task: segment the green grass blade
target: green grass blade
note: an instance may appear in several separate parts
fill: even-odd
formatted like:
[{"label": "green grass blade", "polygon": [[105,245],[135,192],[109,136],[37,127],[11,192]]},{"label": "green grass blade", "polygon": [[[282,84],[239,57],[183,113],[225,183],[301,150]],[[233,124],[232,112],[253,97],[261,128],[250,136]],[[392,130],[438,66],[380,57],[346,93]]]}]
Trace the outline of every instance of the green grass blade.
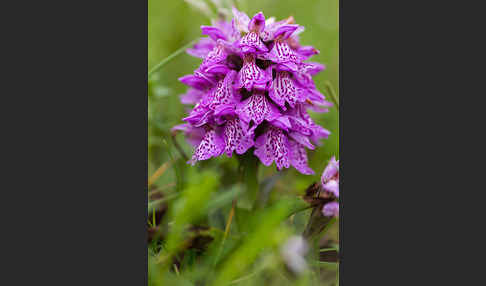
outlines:
[{"label": "green grass blade", "polygon": [[200,39],[196,39],[183,46],[164,59],[152,68],[148,73],[148,77],[149,77],[157,71],[159,70],[165,65],[173,59],[182,53],[188,48],[197,42]]}]

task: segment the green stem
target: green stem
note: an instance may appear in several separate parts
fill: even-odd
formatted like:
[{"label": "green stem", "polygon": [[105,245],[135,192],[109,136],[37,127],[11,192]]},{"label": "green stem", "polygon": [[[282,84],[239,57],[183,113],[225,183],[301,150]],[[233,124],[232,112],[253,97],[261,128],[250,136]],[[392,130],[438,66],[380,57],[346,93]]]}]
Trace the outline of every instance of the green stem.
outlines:
[{"label": "green stem", "polygon": [[188,48],[197,42],[200,39],[196,39],[183,46],[164,59],[152,68],[148,73],[148,77],[149,77],[154,73],[160,69],[166,64],[183,52]]},{"label": "green stem", "polygon": [[242,181],[246,194],[250,200],[253,204],[253,209],[261,207],[261,203],[259,199],[259,185],[257,176],[258,174],[258,170],[259,162],[257,157],[253,155],[253,152],[248,152],[240,157],[240,170],[242,173]]},{"label": "green stem", "polygon": [[325,86],[329,93],[333,102],[339,111],[339,100],[338,102],[337,97],[331,84],[328,80],[326,83],[325,81]]}]

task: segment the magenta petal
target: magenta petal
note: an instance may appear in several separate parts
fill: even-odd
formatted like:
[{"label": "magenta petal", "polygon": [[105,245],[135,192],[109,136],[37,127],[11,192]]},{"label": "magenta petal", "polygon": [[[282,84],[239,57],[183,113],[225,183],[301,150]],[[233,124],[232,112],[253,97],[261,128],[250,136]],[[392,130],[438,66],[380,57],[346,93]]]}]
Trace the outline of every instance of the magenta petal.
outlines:
[{"label": "magenta petal", "polygon": [[270,125],[264,134],[258,137],[255,143],[255,149],[254,153],[260,160],[264,165],[269,166],[274,160],[279,171],[284,167],[287,168],[290,166],[288,155],[289,151],[288,140],[282,130]]},{"label": "magenta petal", "polygon": [[316,148],[311,144],[311,143],[308,137],[297,132],[291,132],[290,131],[289,136],[301,145],[302,145],[312,150]]},{"label": "magenta petal", "polygon": [[288,129],[292,127],[292,126],[288,118],[288,116],[281,116],[276,119],[270,122],[272,125],[286,131],[288,131]]},{"label": "magenta petal", "polygon": [[236,85],[237,88],[244,88],[250,91],[255,87],[257,89],[266,89],[267,83],[271,80],[271,76],[266,72],[262,70],[256,65],[254,56],[249,55],[245,57],[242,69],[239,72],[238,77],[238,81]]},{"label": "magenta petal", "polygon": [[306,99],[303,96],[303,92],[296,87],[288,72],[284,71],[277,71],[276,76],[273,82],[272,88],[269,93],[270,98],[280,106],[285,107],[285,102],[288,102],[291,107],[293,108],[297,102],[302,102]]},{"label": "magenta petal", "polygon": [[248,27],[249,31],[251,31],[259,33],[263,31],[265,27],[265,18],[262,12],[256,13],[249,23]]},{"label": "magenta petal", "polygon": [[296,168],[299,172],[306,175],[310,175],[314,174],[314,172],[308,165],[307,151],[305,150],[304,146],[293,140],[289,140],[290,154],[291,159],[290,160],[292,166]]},{"label": "magenta petal", "polygon": [[193,75],[187,75],[180,78],[178,80],[185,84],[194,88],[202,90],[210,86],[212,84],[205,78],[200,77]]},{"label": "magenta petal", "polygon": [[191,160],[187,163],[194,165],[197,161],[206,160],[212,157],[219,156],[224,150],[225,144],[220,130],[211,129],[206,132],[204,137],[196,149]]},{"label": "magenta petal", "polygon": [[226,65],[222,64],[216,64],[208,67],[204,70],[205,73],[214,74],[225,74],[229,72],[230,70]]},{"label": "magenta petal", "polygon": [[281,116],[281,115],[278,109],[266,99],[265,95],[261,92],[259,93],[255,93],[237,106],[236,113],[245,121],[249,123],[252,119],[257,126],[265,120],[271,121]]},{"label": "magenta petal", "polygon": [[268,52],[268,48],[264,45],[257,32],[249,32],[239,41],[238,46],[244,54],[245,53],[264,53]]},{"label": "magenta petal", "polygon": [[237,73],[236,71],[232,70],[226,74],[224,79],[218,82],[214,91],[212,94],[211,100],[208,105],[210,109],[215,109],[221,105],[231,105],[236,106],[236,101],[233,88],[232,83]]},{"label": "magenta petal", "polygon": [[215,65],[220,65],[225,61],[227,57],[227,53],[225,50],[224,46],[220,44],[219,44],[212,50],[211,50],[205,58],[203,62],[198,69],[200,71],[205,72],[203,73],[208,73],[208,69],[214,68]]},{"label": "magenta petal", "polygon": [[323,185],[323,189],[333,194],[335,195],[333,196],[339,197],[339,182],[336,180],[331,180],[329,181]]},{"label": "magenta petal", "polygon": [[302,46],[304,47],[300,47],[297,51],[297,53],[303,57],[305,59],[307,59],[312,56],[320,53],[319,50],[318,50],[311,46]]},{"label": "magenta petal", "polygon": [[323,185],[329,181],[332,178],[339,172],[339,161],[336,161],[335,156],[333,156],[330,160],[328,164],[323,172],[321,179],[321,181],[322,185]]},{"label": "magenta petal", "polygon": [[239,118],[235,117],[235,118],[228,120],[225,125],[224,129],[225,151],[228,157],[232,156],[233,151],[235,151],[239,154],[245,153],[249,148],[253,146],[254,142],[253,141],[253,134],[244,129],[240,122]]},{"label": "magenta petal", "polygon": [[324,215],[324,216],[333,217],[338,217],[339,215],[339,203],[337,202],[331,202],[329,203],[325,204],[322,211]]},{"label": "magenta petal", "polygon": [[183,118],[183,121],[185,121],[196,127],[202,126],[203,125],[209,122],[209,119],[212,111],[208,108],[202,104],[198,103],[191,112],[188,117]]},{"label": "magenta petal", "polygon": [[191,88],[184,94],[180,95],[181,103],[186,104],[195,104],[200,101],[204,93],[204,92],[201,91],[196,89]]},{"label": "magenta petal", "polygon": [[282,39],[286,39],[292,35],[292,33],[296,31],[299,26],[300,25],[287,24],[279,27],[274,34],[275,39],[276,38],[282,35]]},{"label": "magenta petal", "polygon": [[271,51],[270,52],[270,57],[271,55],[273,61],[277,63],[284,63],[291,62],[295,63],[300,62],[300,59],[288,45],[285,41],[277,40],[276,40],[274,45]]},{"label": "magenta petal", "polygon": [[292,130],[294,130],[304,135],[308,136],[312,135],[312,130],[310,124],[303,119],[296,116],[288,116],[289,120],[292,126]]},{"label": "magenta petal", "polygon": [[203,138],[205,133],[203,128],[196,128],[187,123],[183,123],[185,124],[180,124],[173,127],[172,127],[171,131],[173,132],[180,131],[184,132],[186,139],[188,143],[195,147],[195,146],[200,145],[199,144]]},{"label": "magenta petal", "polygon": [[314,124],[311,125],[312,134],[310,137],[310,138],[314,143],[319,144],[320,139],[322,138],[327,139],[331,132],[324,128],[318,125]]},{"label": "magenta petal", "polygon": [[202,34],[210,36],[214,41],[218,41],[216,40],[221,39],[226,40],[226,37],[222,31],[218,28],[211,26],[201,26]]}]

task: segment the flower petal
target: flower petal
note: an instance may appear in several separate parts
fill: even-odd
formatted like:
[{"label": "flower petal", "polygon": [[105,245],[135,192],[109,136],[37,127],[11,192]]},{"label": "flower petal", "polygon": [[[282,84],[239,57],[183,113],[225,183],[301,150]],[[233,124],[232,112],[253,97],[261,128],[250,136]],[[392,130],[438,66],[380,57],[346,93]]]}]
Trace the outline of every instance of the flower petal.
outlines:
[{"label": "flower petal", "polygon": [[333,196],[339,197],[339,181],[335,180],[331,180],[329,181],[323,185],[323,189],[333,194],[335,195]]},{"label": "flower petal", "polygon": [[216,27],[212,26],[201,26],[202,33],[203,35],[207,35],[212,39],[215,41],[219,40],[217,39],[221,39],[226,40],[227,39],[222,30]]},{"label": "flower petal", "polygon": [[274,34],[274,38],[279,38],[277,37],[281,36],[281,39],[286,39],[290,37],[299,27],[299,25],[291,24],[287,24],[285,25],[279,26],[277,30],[276,30]]},{"label": "flower petal", "polygon": [[180,131],[184,132],[186,140],[188,143],[195,147],[199,145],[199,144],[203,138],[205,133],[204,128],[197,128],[187,123],[183,123],[185,124],[180,124],[173,127],[172,127],[171,131],[173,132]]},{"label": "flower petal", "polygon": [[206,78],[194,75],[187,75],[180,78],[178,80],[187,85],[200,90],[203,90],[211,86],[211,82]]},{"label": "flower petal", "polygon": [[299,48],[298,47],[297,52],[304,60],[309,58],[312,56],[320,53],[320,51],[311,46],[303,46]]},{"label": "flower petal", "polygon": [[289,136],[301,145],[302,145],[312,150],[316,149],[315,148],[311,143],[309,140],[308,136],[302,135],[301,133],[295,132],[289,132]]},{"label": "flower petal", "polygon": [[291,107],[294,108],[296,103],[305,101],[304,95],[303,91],[299,88],[295,86],[293,81],[290,77],[290,74],[286,71],[277,71],[276,76],[271,87],[269,91],[269,95],[271,99],[285,110],[285,102],[288,102]]},{"label": "flower petal", "polygon": [[184,94],[180,95],[180,97],[181,103],[186,104],[195,104],[200,101],[204,93],[203,91],[192,88],[191,88]]},{"label": "flower petal", "polygon": [[322,211],[324,215],[324,216],[333,217],[338,217],[339,215],[339,203],[337,202],[331,202],[329,203],[325,204]]},{"label": "flower petal", "polygon": [[268,52],[268,49],[264,44],[260,38],[257,32],[252,32],[247,33],[240,41],[239,40],[238,46],[244,54],[245,53],[264,53]]},{"label": "flower petal", "polygon": [[321,182],[323,186],[332,178],[338,174],[339,170],[339,162],[337,161],[336,160],[334,155],[330,160],[328,164],[323,172],[321,179]]},{"label": "flower petal", "polygon": [[217,84],[210,101],[208,105],[210,109],[214,110],[221,105],[231,105],[236,106],[237,100],[235,99],[234,92],[232,84],[237,72],[231,69],[226,75],[224,79],[219,81]]},{"label": "flower petal", "polygon": [[185,121],[196,127],[199,127],[209,122],[212,111],[206,106],[200,103],[198,103],[190,113],[188,117],[183,118],[183,121]]},{"label": "flower petal", "polygon": [[257,125],[263,122],[263,120],[273,121],[274,120],[281,116],[279,110],[271,103],[267,100],[263,92],[256,92],[247,99],[240,103],[237,107],[236,112],[240,117],[243,120],[248,123],[252,120]]},{"label": "flower petal", "polygon": [[288,131],[288,129],[292,127],[292,126],[289,120],[288,116],[279,116],[278,118],[270,122],[273,126],[277,127],[286,131]]},{"label": "flower petal", "polygon": [[289,63],[287,62],[296,63],[300,63],[300,59],[288,45],[285,41],[280,40],[276,40],[274,45],[272,49],[269,54],[270,59],[273,61],[280,64],[283,63]]},{"label": "flower petal", "polygon": [[236,86],[238,88],[244,88],[250,91],[254,88],[257,89],[266,89],[267,83],[272,80],[271,74],[267,71],[271,69],[270,68],[265,71],[261,70],[255,63],[255,58],[253,55],[245,56],[242,69],[239,72],[237,81]]},{"label": "flower petal", "polygon": [[263,13],[261,11],[254,15],[254,16],[250,21],[248,25],[249,32],[250,31],[251,31],[259,33],[263,31],[265,27],[265,18]]},{"label": "flower petal", "polygon": [[284,167],[287,168],[291,165],[290,164],[288,156],[289,152],[288,140],[282,129],[270,125],[264,134],[260,135],[255,142],[255,149],[254,153],[260,160],[264,165],[269,166],[274,160],[279,171]]},{"label": "flower petal", "polygon": [[194,165],[197,161],[206,160],[212,157],[218,156],[223,152],[225,145],[224,140],[222,137],[220,130],[210,129],[205,133],[204,137],[196,149],[191,160],[187,163]]},{"label": "flower petal", "polygon": [[304,146],[293,140],[289,140],[290,153],[291,157],[290,161],[292,166],[296,168],[300,173],[307,175],[311,175],[315,173],[308,165],[308,162],[307,153]]},{"label": "flower petal", "polygon": [[249,148],[253,146],[254,142],[253,141],[253,133],[248,131],[244,129],[238,117],[229,120],[225,123],[224,129],[225,151],[228,157],[231,157],[234,150],[236,150],[237,154],[242,154],[246,152]]}]

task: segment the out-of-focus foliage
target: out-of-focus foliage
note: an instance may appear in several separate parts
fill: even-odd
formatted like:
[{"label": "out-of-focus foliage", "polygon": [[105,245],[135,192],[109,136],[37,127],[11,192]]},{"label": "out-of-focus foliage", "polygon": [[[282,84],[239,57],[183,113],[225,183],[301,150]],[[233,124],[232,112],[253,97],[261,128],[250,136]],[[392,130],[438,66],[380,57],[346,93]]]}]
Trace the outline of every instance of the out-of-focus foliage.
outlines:
[{"label": "out-of-focus foliage", "polygon": [[[175,137],[178,147],[174,143],[170,131],[171,126],[180,123],[185,114],[184,107],[179,101],[178,95],[185,92],[186,87],[176,79],[192,72],[202,61],[182,53],[149,78],[149,147],[149,178],[162,164],[167,163],[167,168],[155,178],[150,188],[149,225],[157,233],[149,244],[149,285],[202,285],[229,285],[333,285],[336,281],[336,265],[322,262],[325,252],[319,253],[319,247],[335,248],[338,242],[338,228],[336,223],[325,229],[325,233],[310,241],[310,248],[306,256],[310,268],[299,276],[288,269],[281,254],[281,247],[290,236],[302,234],[309,220],[311,209],[295,212],[307,206],[301,198],[309,184],[319,181],[320,175],[331,156],[335,155],[339,159],[339,140],[338,111],[333,107],[325,114],[311,113],[316,122],[332,132],[329,138],[314,150],[308,152],[310,165],[317,174],[313,176],[304,176],[293,169],[277,172],[275,166],[266,167],[260,164],[258,172],[260,198],[264,207],[254,211],[251,207],[253,198],[247,193],[238,159],[223,156],[198,163],[193,167],[185,163],[182,153],[190,157],[193,150],[180,134]],[[314,77],[318,89],[330,99],[325,84],[329,80],[337,95],[339,83],[339,37],[338,0],[307,0],[303,1],[261,0],[236,1],[239,8],[251,16],[260,11],[267,17],[275,16],[278,20],[292,15],[297,23],[307,28],[300,36],[302,45],[312,45],[321,51],[312,60],[326,65],[326,69]],[[148,65],[149,69],[187,43],[201,36],[200,26],[210,24],[209,18],[183,0],[148,0]],[[234,201],[236,209],[227,236],[223,233]],[[230,0],[199,0],[211,8],[216,3]]]}]

